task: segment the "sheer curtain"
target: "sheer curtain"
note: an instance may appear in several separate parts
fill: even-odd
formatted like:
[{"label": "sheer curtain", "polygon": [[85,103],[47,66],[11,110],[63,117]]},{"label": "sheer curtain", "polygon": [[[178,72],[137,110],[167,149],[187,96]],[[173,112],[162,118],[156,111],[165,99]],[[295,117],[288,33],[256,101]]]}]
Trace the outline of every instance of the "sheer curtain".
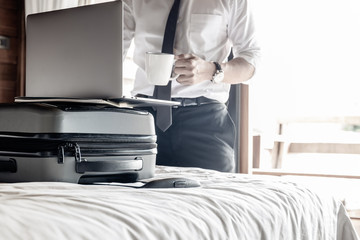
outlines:
[{"label": "sheer curtain", "polygon": [[74,7],[98,3],[113,1],[114,0],[55,0],[51,1],[47,0],[26,0],[25,2],[25,6],[26,16],[29,14],[48,11]]},{"label": "sheer curtain", "polygon": [[29,14],[42,12],[56,10],[66,8],[75,7],[79,5],[80,0],[58,0],[54,1],[44,0],[29,0],[25,1],[25,6],[26,16]]},{"label": "sheer curtain", "polygon": [[80,6],[83,5],[87,5],[91,4],[100,3],[113,1],[115,0],[78,0]]}]

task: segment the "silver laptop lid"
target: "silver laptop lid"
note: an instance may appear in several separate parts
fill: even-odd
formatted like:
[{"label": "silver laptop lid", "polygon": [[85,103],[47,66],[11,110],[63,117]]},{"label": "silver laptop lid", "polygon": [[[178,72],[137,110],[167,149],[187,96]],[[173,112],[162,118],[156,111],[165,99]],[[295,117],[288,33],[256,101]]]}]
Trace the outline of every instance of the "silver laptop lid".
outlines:
[{"label": "silver laptop lid", "polygon": [[62,97],[85,98],[119,98],[123,96],[122,87],[122,34],[123,10],[121,1],[110,2],[68,9],[29,15],[27,19],[27,41],[26,64],[26,97]]}]

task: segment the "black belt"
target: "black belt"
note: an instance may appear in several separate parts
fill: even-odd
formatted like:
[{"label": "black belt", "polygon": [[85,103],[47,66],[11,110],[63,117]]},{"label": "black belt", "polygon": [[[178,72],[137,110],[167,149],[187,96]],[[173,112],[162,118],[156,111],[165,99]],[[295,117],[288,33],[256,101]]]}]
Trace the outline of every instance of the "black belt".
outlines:
[{"label": "black belt", "polygon": [[220,103],[217,100],[211,99],[201,96],[202,97],[192,98],[173,98],[170,100],[174,101],[181,102],[181,106],[173,106],[173,108],[181,107],[198,106],[206,104],[216,103]]},{"label": "black belt", "polygon": [[[216,100],[212,99],[201,96],[202,97],[192,98],[171,98],[172,101],[180,102],[182,104],[179,106],[173,106],[173,108],[183,107],[196,106],[205,105],[203,104],[220,103]],[[146,95],[140,94],[135,95],[138,97],[149,98],[153,98],[151,97]]]}]

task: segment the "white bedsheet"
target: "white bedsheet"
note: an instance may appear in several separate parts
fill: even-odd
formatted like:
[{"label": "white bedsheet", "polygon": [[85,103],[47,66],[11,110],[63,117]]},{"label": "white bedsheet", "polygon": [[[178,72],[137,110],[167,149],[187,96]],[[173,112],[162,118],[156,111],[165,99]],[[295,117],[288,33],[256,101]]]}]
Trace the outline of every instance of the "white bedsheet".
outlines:
[{"label": "white bedsheet", "polygon": [[358,239],[342,204],[330,196],[318,195],[303,187],[276,177],[266,177],[224,173],[194,168],[157,167],[156,178],[183,176],[200,180],[202,186],[198,188],[176,189],[139,189],[119,186],[87,185],[42,182],[7,184],[0,184],[0,239],[34,239],[38,240],[63,239],[139,239],[143,240],[160,239],[217,239],[280,240],[303,239],[320,240],[324,239],[351,240]]}]

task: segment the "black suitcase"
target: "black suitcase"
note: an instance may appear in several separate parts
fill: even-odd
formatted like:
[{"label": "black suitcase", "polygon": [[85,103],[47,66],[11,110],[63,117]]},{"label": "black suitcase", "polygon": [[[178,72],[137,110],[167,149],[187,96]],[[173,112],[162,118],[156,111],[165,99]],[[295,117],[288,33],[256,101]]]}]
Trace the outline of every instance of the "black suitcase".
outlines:
[{"label": "black suitcase", "polygon": [[6,104],[0,105],[0,182],[47,181],[61,181],[77,183],[110,182],[131,182],[146,178],[154,177],[157,146],[153,116],[145,111],[123,108],[115,108],[98,105],[73,105],[23,104]]}]

